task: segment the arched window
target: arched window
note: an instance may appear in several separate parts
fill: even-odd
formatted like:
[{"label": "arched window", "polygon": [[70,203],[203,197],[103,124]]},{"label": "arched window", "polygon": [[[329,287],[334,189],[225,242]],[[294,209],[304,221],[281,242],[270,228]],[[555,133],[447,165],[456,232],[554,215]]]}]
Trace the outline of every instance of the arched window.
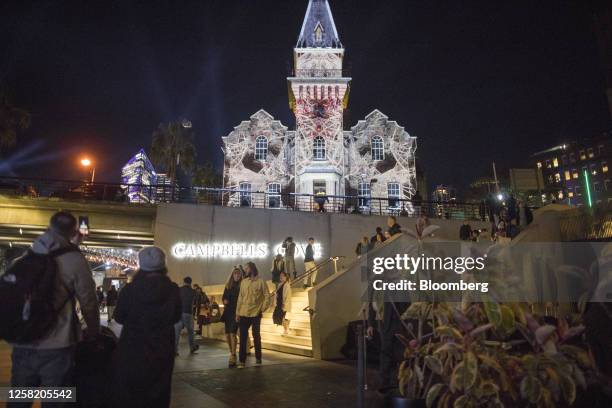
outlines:
[{"label": "arched window", "polygon": [[371,156],[373,161],[380,161],[384,160],[384,144],[382,138],[379,136],[373,136],[371,140]]},{"label": "arched window", "polygon": [[268,141],[266,137],[264,136],[259,136],[256,138],[255,149],[255,159],[260,161],[264,161],[267,159],[268,149]]},{"label": "arched window", "polygon": [[320,136],[316,136],[313,141],[313,159],[316,160],[326,160],[325,142],[324,138]]},{"label": "arched window", "polygon": [[267,188],[268,202],[268,208],[280,208],[281,198],[281,187],[280,183],[270,183]]}]

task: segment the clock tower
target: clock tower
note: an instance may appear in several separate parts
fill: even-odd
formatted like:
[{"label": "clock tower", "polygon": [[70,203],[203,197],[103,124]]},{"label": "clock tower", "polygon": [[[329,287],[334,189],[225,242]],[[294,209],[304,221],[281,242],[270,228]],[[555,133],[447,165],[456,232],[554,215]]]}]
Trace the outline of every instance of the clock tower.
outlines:
[{"label": "clock tower", "polygon": [[322,192],[329,196],[346,194],[344,186],[347,156],[343,131],[343,111],[348,102],[350,78],[343,76],[343,66],[344,48],[339,38],[328,1],[324,0],[309,0],[304,20],[294,52],[294,75],[288,78],[290,106],[296,117],[296,130],[291,151],[293,159],[295,194],[316,194]]}]

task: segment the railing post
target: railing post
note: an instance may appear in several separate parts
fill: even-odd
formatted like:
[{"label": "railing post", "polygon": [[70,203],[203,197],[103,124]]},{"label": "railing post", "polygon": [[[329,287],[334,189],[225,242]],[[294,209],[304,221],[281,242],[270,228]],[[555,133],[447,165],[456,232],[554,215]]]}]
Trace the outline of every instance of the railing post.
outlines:
[{"label": "railing post", "polygon": [[365,372],[365,339],[363,331],[364,324],[360,323],[356,325],[357,337],[358,365],[358,372],[357,379],[358,383],[357,404],[357,408],[364,408],[364,402],[365,380],[364,376]]}]

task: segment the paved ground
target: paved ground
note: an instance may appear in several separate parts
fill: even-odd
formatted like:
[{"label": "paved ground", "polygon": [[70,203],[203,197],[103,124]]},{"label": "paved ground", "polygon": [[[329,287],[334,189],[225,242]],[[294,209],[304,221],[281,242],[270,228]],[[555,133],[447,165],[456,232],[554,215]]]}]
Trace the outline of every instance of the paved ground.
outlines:
[{"label": "paved ground", "polygon": [[[248,357],[246,369],[227,369],[228,352],[224,343],[216,341],[200,341],[200,351],[194,355],[189,355],[185,336],[182,337],[180,355],[176,358],[172,394],[172,408],[180,408],[271,407],[276,408],[289,407],[296,408],[303,407],[314,408],[323,407],[356,406],[357,372],[354,364],[347,362],[328,362],[263,350],[263,366],[255,366],[253,357]],[[0,343],[0,386],[8,386],[10,378],[10,347],[5,343]],[[367,392],[367,407],[381,406],[373,392]],[[367,376],[374,382],[376,375],[375,371],[370,371]]]}]

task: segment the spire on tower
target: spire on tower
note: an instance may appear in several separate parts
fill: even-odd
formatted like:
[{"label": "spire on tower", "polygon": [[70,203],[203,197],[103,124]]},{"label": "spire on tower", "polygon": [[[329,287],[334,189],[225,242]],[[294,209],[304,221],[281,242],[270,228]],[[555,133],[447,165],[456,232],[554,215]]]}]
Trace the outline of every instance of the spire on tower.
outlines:
[{"label": "spire on tower", "polygon": [[309,0],[309,1],[302,27],[297,41],[296,48],[343,48],[338,35],[329,4],[327,0]]}]

